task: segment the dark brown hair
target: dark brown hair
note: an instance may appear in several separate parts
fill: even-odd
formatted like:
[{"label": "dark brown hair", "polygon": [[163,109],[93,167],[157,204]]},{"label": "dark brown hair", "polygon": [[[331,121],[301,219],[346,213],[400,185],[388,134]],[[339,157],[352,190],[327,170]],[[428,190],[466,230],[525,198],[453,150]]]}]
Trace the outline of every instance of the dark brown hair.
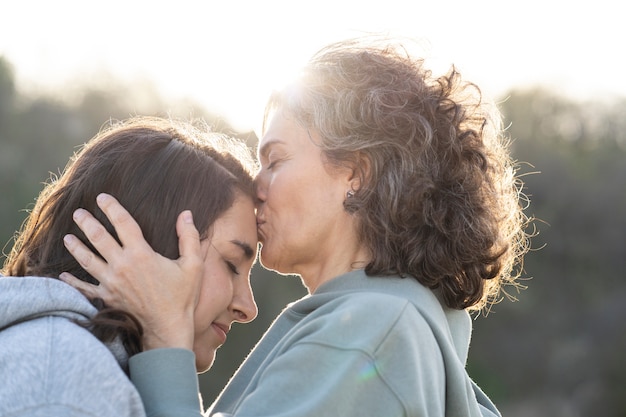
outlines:
[{"label": "dark brown hair", "polygon": [[[233,204],[237,192],[253,198],[252,175],[256,168],[249,150],[244,144],[210,131],[202,124],[158,118],[137,117],[121,122],[112,124],[97,135],[72,157],[63,174],[57,179],[51,180],[42,191],[33,210],[18,235],[14,246],[5,263],[3,271],[4,275],[56,277],[62,272],[66,271],[87,282],[98,283],[78,263],[65,248],[62,242],[64,235],[73,233],[95,252],[93,247],[73,221],[72,214],[78,207],[88,210],[117,238],[115,230],[95,202],[98,194],[104,192],[115,196],[140,225],[145,238],[155,251],[171,259],[179,258],[178,241],[175,225],[179,213],[187,209],[193,212],[195,225],[203,238],[207,238],[214,221]],[[141,327],[135,318],[122,311],[104,308],[99,300],[91,300],[101,311],[87,324],[95,335],[107,343],[120,334],[130,355],[140,350]]]},{"label": "dark brown hair", "polygon": [[460,75],[453,67],[447,74],[437,77],[424,67],[424,60],[411,57],[401,43],[367,37],[333,44],[319,51],[305,67],[296,81],[271,96],[266,109],[266,120],[274,110],[283,111],[294,117],[304,128],[316,130],[322,138],[319,144],[328,163],[356,167],[360,170],[361,186],[345,204],[345,208],[359,219],[360,237],[367,245],[373,257],[364,270],[371,275],[410,275],[429,288],[439,289],[448,306],[457,309],[471,308],[478,309],[499,298],[501,283],[514,283],[521,269],[521,259],[528,249],[527,218],[523,212],[524,195],[501,126],[500,115],[496,108],[485,103],[477,86],[462,80]]}]

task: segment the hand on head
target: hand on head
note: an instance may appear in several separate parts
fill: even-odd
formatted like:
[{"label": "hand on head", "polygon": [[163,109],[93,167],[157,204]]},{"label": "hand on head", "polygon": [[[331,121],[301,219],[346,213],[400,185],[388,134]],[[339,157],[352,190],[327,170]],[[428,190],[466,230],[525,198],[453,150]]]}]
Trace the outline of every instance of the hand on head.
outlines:
[{"label": "hand on head", "polygon": [[203,269],[199,236],[189,211],[181,213],[175,226],[179,237],[180,259],[170,260],[153,251],[144,239],[141,230],[135,221],[113,196],[102,194],[97,199],[98,205],[110,220],[122,242],[121,246],[91,214],[84,210],[77,210],[74,216],[75,222],[102,256],[102,259],[89,250],[79,239],[72,235],[66,236],[64,243],[68,250],[80,263],[83,268],[101,282],[97,287],[80,280],[67,273],[62,274],[60,278],[78,289],[89,298],[101,298],[109,306],[133,312],[144,326],[144,350],[166,346],[192,349],[194,336],[194,311],[197,304]]}]

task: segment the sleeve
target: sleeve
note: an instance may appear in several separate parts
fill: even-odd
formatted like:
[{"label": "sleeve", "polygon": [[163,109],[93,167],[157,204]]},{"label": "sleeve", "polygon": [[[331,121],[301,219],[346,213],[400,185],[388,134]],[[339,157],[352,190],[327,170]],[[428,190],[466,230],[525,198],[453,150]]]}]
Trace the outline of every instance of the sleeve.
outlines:
[{"label": "sleeve", "polygon": [[202,416],[202,407],[195,365],[195,356],[192,351],[184,349],[169,348],[149,350],[130,357],[129,364],[131,379],[142,399],[148,417],[197,417]]}]

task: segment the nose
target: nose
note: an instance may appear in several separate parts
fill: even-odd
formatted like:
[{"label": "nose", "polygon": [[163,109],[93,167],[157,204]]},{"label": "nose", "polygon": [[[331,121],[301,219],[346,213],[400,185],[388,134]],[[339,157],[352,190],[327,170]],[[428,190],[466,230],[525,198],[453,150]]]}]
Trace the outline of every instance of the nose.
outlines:
[{"label": "nose", "polygon": [[242,323],[247,323],[252,321],[258,316],[258,310],[249,281],[237,286],[230,308],[234,318],[234,321]]},{"label": "nose", "polygon": [[262,169],[256,176],[254,180],[254,187],[256,199],[256,203],[257,205],[264,202],[266,198],[266,181],[265,176]]}]

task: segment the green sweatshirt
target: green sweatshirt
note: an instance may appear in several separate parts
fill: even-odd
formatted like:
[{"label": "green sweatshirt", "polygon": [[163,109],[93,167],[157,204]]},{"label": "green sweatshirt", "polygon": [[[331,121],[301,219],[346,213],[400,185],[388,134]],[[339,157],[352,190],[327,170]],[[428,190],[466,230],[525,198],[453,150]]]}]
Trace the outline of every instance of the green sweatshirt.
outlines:
[{"label": "green sweatshirt", "polygon": [[[448,417],[499,416],[497,409],[467,375],[465,368],[471,333],[471,321],[468,313],[443,307],[436,295],[412,278],[366,276],[363,271],[355,271],[336,278],[319,287],[316,292],[290,305],[281,313],[208,411],[208,416],[225,417],[386,416],[444,416]],[[159,394],[170,389],[168,397],[183,398],[171,390],[183,382],[182,368],[187,368],[185,380],[192,379],[188,366],[194,355],[173,365],[169,358],[171,349],[141,353],[131,360],[131,376],[144,400],[148,415],[173,416],[198,415],[198,399],[188,394],[183,394],[196,401],[176,406]],[[151,373],[148,368],[158,361],[166,361],[178,370],[179,378]],[[135,380],[135,372],[143,373],[143,377]],[[189,410],[189,414],[181,414],[182,406]]]}]

